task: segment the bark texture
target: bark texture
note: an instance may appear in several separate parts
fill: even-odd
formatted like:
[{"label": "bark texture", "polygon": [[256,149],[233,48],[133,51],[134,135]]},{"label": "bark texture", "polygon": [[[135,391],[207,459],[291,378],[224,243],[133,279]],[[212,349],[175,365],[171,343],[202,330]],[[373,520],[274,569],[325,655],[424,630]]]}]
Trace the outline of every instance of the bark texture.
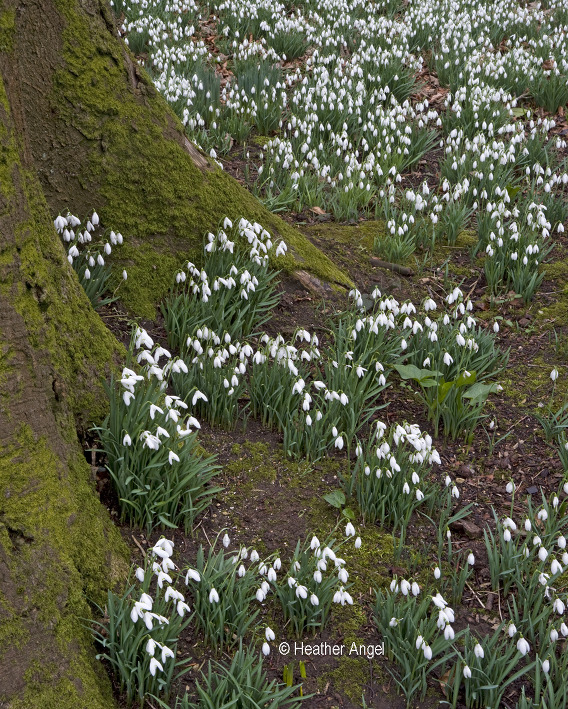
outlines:
[{"label": "bark texture", "polygon": [[90,477],[90,470],[77,439],[76,426],[99,418],[105,407],[99,379],[121,350],[92,309],[58,241],[39,183],[18,138],[4,86],[0,81],[0,707],[111,707],[112,699],[108,679],[94,661],[94,649],[79,619],[90,615],[87,599],[102,601],[105,589],[113,584],[126,570],[126,552],[119,534],[98,501]]}]

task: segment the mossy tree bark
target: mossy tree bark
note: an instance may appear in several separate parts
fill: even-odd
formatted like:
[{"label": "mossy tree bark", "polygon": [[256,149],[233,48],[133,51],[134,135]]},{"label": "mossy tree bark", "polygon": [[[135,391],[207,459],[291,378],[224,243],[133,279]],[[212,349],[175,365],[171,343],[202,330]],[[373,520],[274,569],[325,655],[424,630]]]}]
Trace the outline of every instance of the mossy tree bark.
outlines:
[{"label": "mossy tree bark", "polygon": [[108,679],[94,661],[94,649],[80,619],[89,616],[88,599],[103,602],[105,590],[125,574],[127,553],[120,536],[97,499],[90,478],[90,470],[77,439],[76,428],[100,416],[104,409],[100,377],[121,354],[120,347],[91,308],[58,240],[40,186],[18,138],[4,85],[0,80],[0,707],[111,707],[113,702]]},{"label": "mossy tree bark", "polygon": [[96,208],[104,224],[124,233],[126,242],[119,254],[130,271],[122,299],[134,314],[152,317],[157,303],[168,289],[175,269],[187,257],[198,261],[203,235],[225,216],[255,219],[290,246],[285,268],[305,270],[324,280],[349,286],[349,280],[297,231],[264,209],[259,202],[187,141],[177,120],[120,41],[106,0],[0,0],[0,706],[107,709],[113,704],[109,684],[79,619],[89,615],[87,599],[102,602],[105,589],[124,577],[127,554],[121,538],[98,501],[76,432],[103,417],[105,406],[100,380],[122,356],[121,348],[89,305],[53,228],[53,215],[67,208],[81,216]]},{"label": "mossy tree bark", "polygon": [[156,301],[168,290],[174,269],[189,257],[198,262],[203,235],[216,227],[224,216],[254,219],[276,236],[281,235],[292,249],[284,267],[292,271],[298,267],[328,281],[349,285],[348,279],[296,230],[271,213],[207,157],[201,155],[184,136],[180,122],[154,88],[145,73],[134,62],[125,45],[117,38],[116,28],[106,0],[3,0],[6,12],[14,11],[14,31],[4,43],[13,49],[4,55],[9,94],[16,89],[19,95],[18,117],[52,214],[68,207],[81,217],[96,207],[105,225],[121,231],[127,242],[118,255],[129,265],[129,279],[121,293],[124,301],[134,313],[152,317]]}]

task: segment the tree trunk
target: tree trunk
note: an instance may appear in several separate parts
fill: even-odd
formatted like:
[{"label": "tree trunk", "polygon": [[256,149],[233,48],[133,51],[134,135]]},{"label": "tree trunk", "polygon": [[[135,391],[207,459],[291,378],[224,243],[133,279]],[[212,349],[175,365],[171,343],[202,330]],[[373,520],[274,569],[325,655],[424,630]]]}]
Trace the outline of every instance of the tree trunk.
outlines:
[{"label": "tree trunk", "polygon": [[103,603],[105,590],[125,579],[128,552],[99,501],[76,432],[103,418],[106,403],[100,381],[124,354],[92,308],[67,260],[51,219],[66,208],[81,216],[96,208],[103,224],[123,233],[126,242],[117,253],[128,267],[130,277],[121,291],[124,303],[134,314],[153,317],[156,304],[168,289],[175,269],[186,257],[198,261],[203,235],[225,216],[253,219],[286,241],[291,251],[285,266],[291,271],[299,268],[327,281],[349,285],[348,279],[297,231],[264,209],[258,201],[188,142],[178,121],[116,35],[113,19],[105,0],[0,0],[0,703],[0,707],[110,708],[113,704],[109,683],[80,619],[89,616],[88,600]]},{"label": "tree trunk", "polygon": [[101,603],[105,590],[125,574],[127,554],[120,537],[94,493],[89,468],[75,434],[77,422],[85,426],[105,410],[99,380],[121,350],[92,309],[67,261],[55,232],[39,183],[18,141],[3,82],[0,77],[0,568],[0,707],[112,707],[109,681],[94,663],[94,650],[79,618],[89,616],[88,598]]}]

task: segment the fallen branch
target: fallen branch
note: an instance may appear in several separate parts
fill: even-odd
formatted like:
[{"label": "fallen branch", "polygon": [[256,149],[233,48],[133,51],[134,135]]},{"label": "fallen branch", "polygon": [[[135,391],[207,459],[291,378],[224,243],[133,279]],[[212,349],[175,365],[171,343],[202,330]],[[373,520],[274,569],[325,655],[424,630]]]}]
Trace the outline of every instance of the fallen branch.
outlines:
[{"label": "fallen branch", "polygon": [[381,268],[392,271],[404,276],[413,276],[414,272],[411,268],[397,264],[383,261],[375,257],[370,257],[370,261],[372,265]]}]

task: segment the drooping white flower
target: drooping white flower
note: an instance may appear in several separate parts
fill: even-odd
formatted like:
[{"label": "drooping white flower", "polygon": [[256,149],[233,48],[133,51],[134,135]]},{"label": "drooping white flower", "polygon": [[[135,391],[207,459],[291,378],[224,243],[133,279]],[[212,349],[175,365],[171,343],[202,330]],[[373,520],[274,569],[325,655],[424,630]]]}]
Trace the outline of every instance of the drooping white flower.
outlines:
[{"label": "drooping white flower", "polygon": [[474,653],[477,658],[479,658],[483,659],[484,657],[484,651],[482,646],[478,643],[477,643],[474,648]]},{"label": "drooping white flower", "polygon": [[530,646],[526,639],[522,637],[517,641],[517,648],[521,655],[526,656],[527,653],[530,652]]}]

